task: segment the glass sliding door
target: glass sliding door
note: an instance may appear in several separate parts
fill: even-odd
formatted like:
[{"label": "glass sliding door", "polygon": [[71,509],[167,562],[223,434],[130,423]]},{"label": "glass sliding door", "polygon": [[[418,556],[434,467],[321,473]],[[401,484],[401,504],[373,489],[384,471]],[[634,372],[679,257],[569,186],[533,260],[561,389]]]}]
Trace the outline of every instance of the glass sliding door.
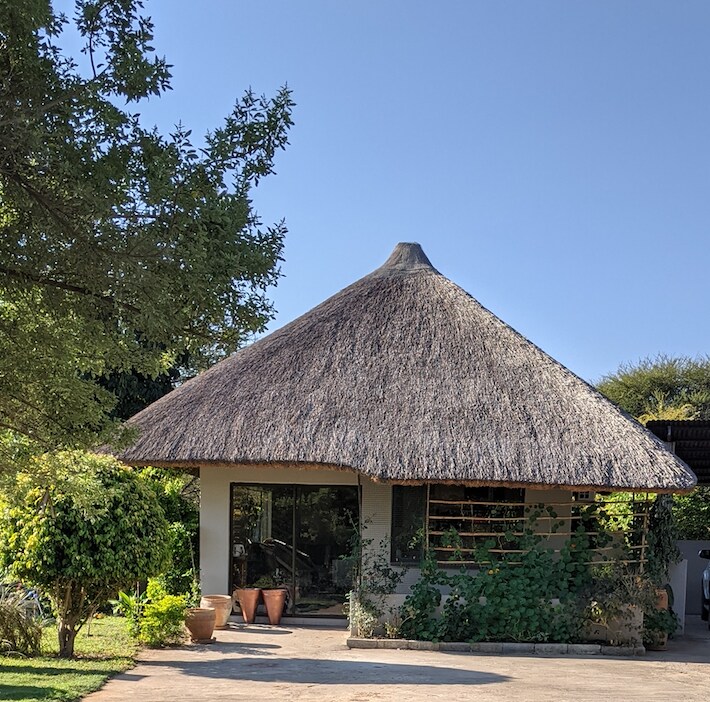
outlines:
[{"label": "glass sliding door", "polygon": [[292,565],[290,551],[292,542],[294,490],[292,486],[256,486],[232,485],[232,542],[231,563],[232,588],[258,585],[263,586],[288,585],[292,580]]},{"label": "glass sliding door", "polygon": [[307,569],[302,567],[297,574],[297,592],[294,611],[299,614],[328,615],[342,615],[346,594],[352,587],[353,559],[349,557],[353,550],[355,537],[358,529],[358,493],[355,487],[336,487],[298,486],[297,491],[296,514],[296,541],[299,552],[307,554]]},{"label": "glass sliding door", "polygon": [[231,484],[231,574],[232,588],[247,586],[284,586],[288,589],[287,613],[305,615],[341,615],[345,596],[352,586],[352,559],[348,557],[352,550],[358,527],[358,489],[354,486],[296,486]]}]

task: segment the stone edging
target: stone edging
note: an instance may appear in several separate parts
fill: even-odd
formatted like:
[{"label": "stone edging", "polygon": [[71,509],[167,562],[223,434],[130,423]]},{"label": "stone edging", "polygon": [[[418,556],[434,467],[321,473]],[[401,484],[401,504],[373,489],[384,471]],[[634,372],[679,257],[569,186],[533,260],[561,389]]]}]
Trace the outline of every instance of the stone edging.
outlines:
[{"label": "stone edging", "polygon": [[349,649],[398,649],[428,651],[479,653],[504,655],[509,654],[575,655],[641,656],[646,652],[644,646],[628,647],[592,644],[530,643],[504,642],[479,642],[475,643],[455,642],[435,642],[399,639],[370,639],[354,637],[349,637],[346,642]]}]

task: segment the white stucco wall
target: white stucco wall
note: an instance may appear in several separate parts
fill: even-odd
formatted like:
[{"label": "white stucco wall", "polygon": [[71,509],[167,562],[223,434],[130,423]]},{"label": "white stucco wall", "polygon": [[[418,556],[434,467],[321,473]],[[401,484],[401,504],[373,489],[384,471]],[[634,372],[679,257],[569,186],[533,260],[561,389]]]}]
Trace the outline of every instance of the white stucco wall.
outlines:
[{"label": "white stucco wall", "polygon": [[[201,467],[200,472],[201,500],[200,505],[200,570],[201,592],[208,594],[228,594],[229,582],[230,546],[229,542],[230,524],[230,483],[266,484],[339,485],[357,485],[357,476],[354,472],[313,469],[281,468],[255,465],[234,467]],[[368,491],[363,484],[363,501]]]}]

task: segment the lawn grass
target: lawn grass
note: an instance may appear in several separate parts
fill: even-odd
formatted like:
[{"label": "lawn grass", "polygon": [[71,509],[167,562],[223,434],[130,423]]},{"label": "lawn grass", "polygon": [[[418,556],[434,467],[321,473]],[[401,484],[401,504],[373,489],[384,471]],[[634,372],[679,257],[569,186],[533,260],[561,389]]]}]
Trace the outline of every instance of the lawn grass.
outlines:
[{"label": "lawn grass", "polygon": [[75,644],[75,659],[65,660],[56,657],[58,647],[56,627],[52,626],[45,631],[43,639],[43,655],[35,658],[0,657],[0,702],[22,700],[26,702],[45,700],[68,702],[75,700],[99,688],[108,677],[125,670],[133,665],[133,658],[138,648],[135,642],[128,637],[124,618],[107,617],[92,621],[91,636],[87,636],[86,626],[78,633]]}]

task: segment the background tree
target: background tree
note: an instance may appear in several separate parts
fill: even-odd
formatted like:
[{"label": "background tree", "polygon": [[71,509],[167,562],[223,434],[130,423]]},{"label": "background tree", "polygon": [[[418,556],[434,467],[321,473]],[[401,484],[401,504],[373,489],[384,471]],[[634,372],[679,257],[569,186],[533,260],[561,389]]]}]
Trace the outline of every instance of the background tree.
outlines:
[{"label": "background tree", "polygon": [[174,595],[185,594],[194,595],[199,588],[199,502],[200,494],[198,477],[188,471],[150,467],[140,470],[141,477],[154,492],[169,524],[169,541],[170,565],[158,577],[168,593]]},{"label": "background tree", "polygon": [[[283,223],[263,228],[249,201],[251,188],[272,171],[275,153],[286,146],[293,102],[286,87],[270,100],[247,91],[224,122],[195,147],[187,130],[178,126],[169,136],[142,124],[138,112],[142,99],[158,96],[169,87],[169,65],[153,53],[151,20],[141,16],[141,0],[76,0],[75,25],[84,42],[84,59],[77,61],[59,46],[69,20],[54,11],[50,0],[0,0],[0,429],[0,460],[5,468],[27,456],[59,446],[85,446],[110,435],[109,416],[116,402],[111,383],[97,381],[127,373],[150,379],[167,372],[187,352],[192,368],[199,368],[236,349],[250,335],[263,329],[273,312],[264,290],[276,281],[285,230]],[[28,438],[31,444],[16,441],[17,434]]]},{"label": "background tree", "polygon": [[34,477],[26,474],[20,476],[25,490],[23,503],[4,507],[0,516],[0,566],[8,569],[14,578],[39,588],[50,597],[58,620],[59,656],[72,657],[76,634],[95,610],[121,589],[127,589],[137,580],[159,573],[168,563],[168,525],[154,492],[137,473],[110,457],[73,451],[56,454],[52,459],[57,462],[56,471],[80,469],[95,476],[103,489],[90,504],[78,504],[73,494],[67,494],[56,488],[44,489],[33,487]]},{"label": "background tree", "polygon": [[[636,364],[624,364],[614,373],[604,376],[597,384],[597,388],[613,402],[645,424],[651,420],[710,419],[710,357],[691,358],[685,357],[675,358],[663,355],[652,358],[647,358]],[[710,487],[698,487],[691,494],[675,496],[673,500],[673,514],[680,538],[688,539],[710,539]]]},{"label": "background tree", "polygon": [[636,418],[653,419],[710,419],[710,357],[701,357],[696,359],[685,357],[674,358],[664,355],[659,355],[654,358],[646,358],[635,364],[624,364],[615,372],[604,376],[596,385],[601,392],[616,404]]}]

